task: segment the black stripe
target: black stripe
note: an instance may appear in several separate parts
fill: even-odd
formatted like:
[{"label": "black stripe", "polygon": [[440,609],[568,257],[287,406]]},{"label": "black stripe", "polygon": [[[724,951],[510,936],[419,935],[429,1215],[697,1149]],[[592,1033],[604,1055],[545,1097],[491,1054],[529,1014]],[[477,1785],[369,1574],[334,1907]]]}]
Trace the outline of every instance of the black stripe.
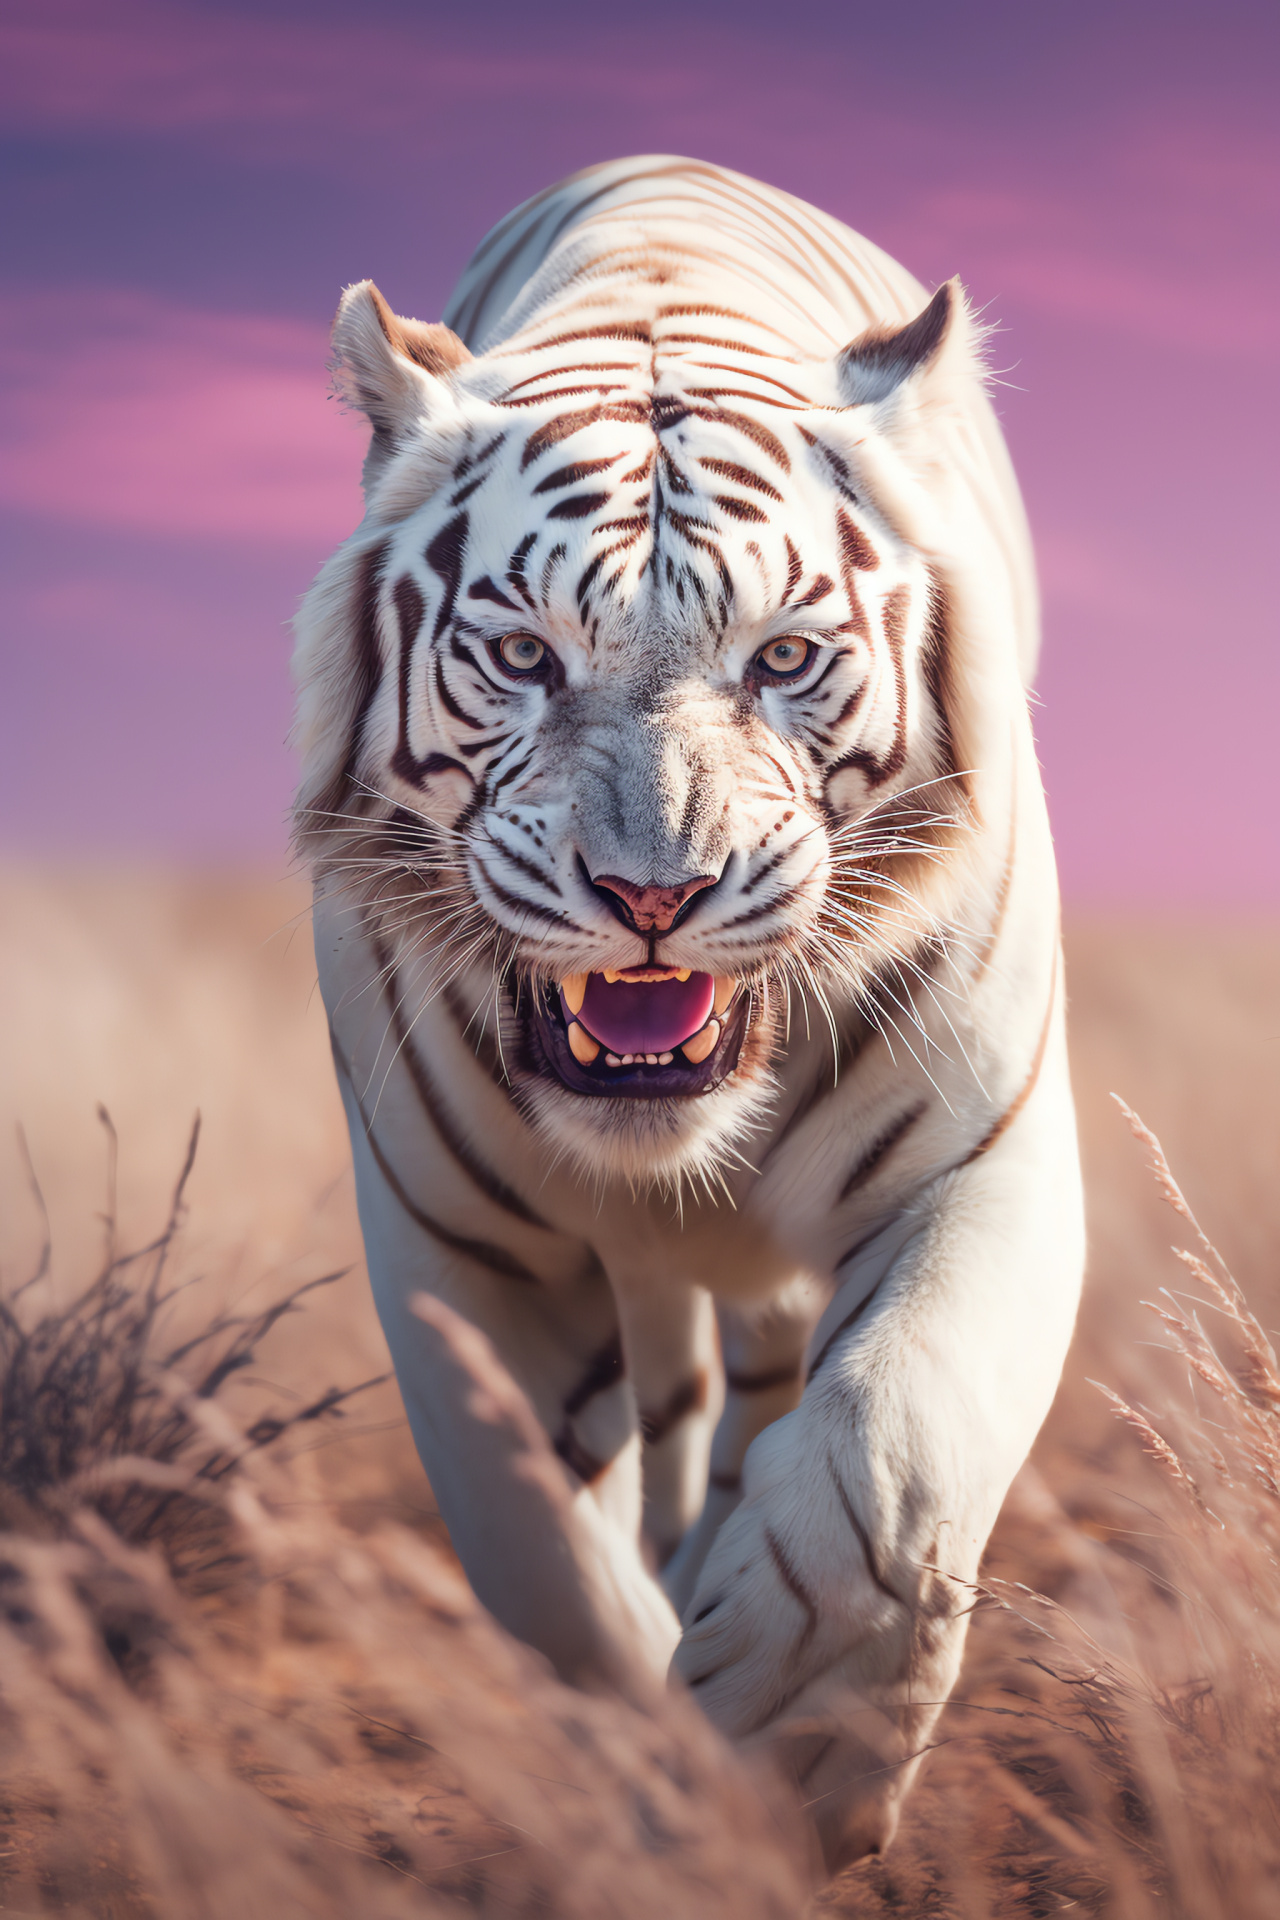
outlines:
[{"label": "black stripe", "polygon": [[[878,1294],[880,1282],[868,1294],[839,1324],[830,1334],[809,1367],[806,1379],[806,1386],[811,1383],[836,1341],[860,1320]],[[885,1230],[882,1224],[858,1242],[836,1262],[836,1271]]]},{"label": "black stripe", "polygon": [[705,1372],[700,1371],[675,1387],[664,1406],[658,1412],[642,1413],[640,1419],[641,1432],[646,1445],[656,1445],[663,1439],[692,1412],[700,1411],[706,1406],[707,1392],[707,1378]]},{"label": "black stripe", "polygon": [[[508,1091],[508,1079],[499,1047],[462,998],[456,987],[451,982],[442,990],[442,1000],[458,1030],[460,1037],[492,1080],[504,1093]],[[467,1037],[474,1033],[474,1038]]]},{"label": "black stripe", "polygon": [[488,575],[484,575],[468,588],[468,598],[478,600],[487,600],[515,613],[519,611],[515,603],[502,592]]},{"label": "black stripe", "polygon": [[612,1387],[625,1377],[625,1363],[619,1334],[615,1333],[591,1359],[584,1376],[562,1403],[566,1417],[573,1418],[596,1396]]},{"label": "black stripe", "polygon": [[447,712],[456,720],[475,731],[486,731],[491,723],[472,716],[462,708],[449,689],[444,676],[443,662],[437,654],[435,660],[435,680],[438,697]]},{"label": "black stripe", "polygon": [[379,603],[383,572],[391,543],[384,542],[362,557],[357,578],[354,660],[355,676],[355,705],[349,746],[340,781],[344,796],[359,759],[367,715],[382,681],[382,659],[379,626]]},{"label": "black stripe", "polygon": [[397,970],[376,932],[367,929],[380,971],[385,979],[397,1044],[420,1102],[440,1140],[467,1175],[494,1205],[528,1223],[551,1232],[549,1225],[484,1162],[457,1128],[433,1084],[428,1066],[419,1053],[404,1015]]},{"label": "black stripe", "polygon": [[391,1192],[411,1219],[434,1240],[497,1274],[540,1286],[540,1277],[504,1249],[491,1243],[459,1235],[427,1213],[409,1195],[381,1149],[355,1087],[351,1070],[331,1029],[331,1043],[336,1066],[350,1087],[371,1152]]},{"label": "black stripe", "polygon": [[795,1651],[797,1655],[805,1647],[817,1628],[818,1614],[816,1603],[787,1557],[781,1544],[771,1528],[765,1527],[764,1532],[765,1543],[780,1579],[805,1613],[806,1623]]},{"label": "black stripe", "polygon": [[744,1374],[727,1368],[725,1375],[726,1386],[734,1392],[752,1394],[771,1390],[798,1381],[802,1361],[795,1359],[770,1371],[756,1374]]},{"label": "black stripe", "polygon": [[859,1187],[867,1183],[890,1152],[905,1136],[926,1111],[929,1102],[922,1100],[899,1116],[867,1147],[848,1175],[837,1198],[837,1204],[844,1201]]},{"label": "black stripe", "polygon": [[909,1608],[907,1603],[891,1588],[881,1574],[868,1532],[854,1508],[837,1468],[829,1446],[826,1452],[826,1465],[846,1517],[860,1544],[871,1576],[875,1584],[886,1596],[897,1604]]}]

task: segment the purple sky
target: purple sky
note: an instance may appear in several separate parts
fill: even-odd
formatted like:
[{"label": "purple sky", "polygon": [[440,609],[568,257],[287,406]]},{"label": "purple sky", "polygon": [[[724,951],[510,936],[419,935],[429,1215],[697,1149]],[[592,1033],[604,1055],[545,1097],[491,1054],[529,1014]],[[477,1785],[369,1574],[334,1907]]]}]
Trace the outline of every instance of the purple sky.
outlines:
[{"label": "purple sky", "polygon": [[1064,5],[656,1],[624,11],[576,0],[208,4],[163,0],[10,0],[0,38],[8,186],[2,281],[6,691],[0,701],[0,839],[10,850],[280,860],[289,787],[287,618],[320,559],[358,518],[359,432],[325,397],[326,331],[340,286],[369,273],[400,310],[433,319],[474,243],[514,203],[573,168],[630,151],[669,150],[720,161],[801,194],[867,232],[931,285],[956,271],[1000,327],[998,401],[1028,499],[1045,588],[1046,646],[1037,721],[1067,893],[1075,902],[1277,904],[1280,842],[1272,816],[1280,678],[1274,582],[1278,142],[1274,109],[1280,15],[1273,4],[1111,0]]}]

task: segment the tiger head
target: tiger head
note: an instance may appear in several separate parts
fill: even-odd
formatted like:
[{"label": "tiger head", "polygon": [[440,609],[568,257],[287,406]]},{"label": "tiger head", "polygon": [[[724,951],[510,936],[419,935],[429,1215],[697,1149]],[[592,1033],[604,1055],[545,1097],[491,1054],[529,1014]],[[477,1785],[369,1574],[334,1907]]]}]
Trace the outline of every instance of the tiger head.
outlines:
[{"label": "tiger head", "polygon": [[655,300],[646,312],[537,323],[477,358],[446,328],[400,319],[368,281],[345,294],[333,336],[340,393],[371,422],[364,524],[322,571],[299,616],[299,840],[330,884],[353,883],[392,947],[430,957],[425,992],[478,980],[501,1007],[504,1060],[522,1106],[553,1144],[599,1175],[664,1180],[727,1158],[768,1108],[792,1000],[839,1014],[867,998],[884,966],[928,936],[928,881],[965,799],[947,719],[939,598],[926,561],[878,508],[862,474],[873,445],[915,464],[928,460],[930,420],[974,374],[973,326],[954,282],[901,330],[866,335],[826,363],[745,346],[715,311]]}]

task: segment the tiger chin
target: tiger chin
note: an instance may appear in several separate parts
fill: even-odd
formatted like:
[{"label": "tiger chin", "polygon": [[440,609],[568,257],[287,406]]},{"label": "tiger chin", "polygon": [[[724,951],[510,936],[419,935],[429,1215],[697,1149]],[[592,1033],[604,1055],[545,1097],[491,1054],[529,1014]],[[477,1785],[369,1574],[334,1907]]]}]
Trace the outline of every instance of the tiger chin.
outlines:
[{"label": "tiger chin", "polygon": [[369,280],[347,288],[332,334],[338,397],[368,425],[364,518],[312,585],[297,620],[297,841],[315,876],[314,935],[372,1288],[418,1449],[466,1574],[484,1606],[573,1683],[648,1700],[675,1677],[728,1739],[772,1756],[804,1807],[828,1871],[885,1846],[959,1665],[983,1546],[1056,1391],[1083,1273],[1083,1204],[1067,1059],[1055,860],[1027,706],[1038,642],[1034,564],[1017,486],[983,382],[982,334],[955,279],[928,292],[868,240],[793,197],[700,161],[651,155],[587,169],[520,206],[480,245],[439,324],[399,316]]}]

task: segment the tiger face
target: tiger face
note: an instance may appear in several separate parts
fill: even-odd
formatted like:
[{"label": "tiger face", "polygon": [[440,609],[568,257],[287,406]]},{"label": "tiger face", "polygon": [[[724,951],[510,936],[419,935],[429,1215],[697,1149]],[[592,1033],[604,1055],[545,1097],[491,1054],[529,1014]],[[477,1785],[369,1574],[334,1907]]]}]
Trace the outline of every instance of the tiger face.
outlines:
[{"label": "tiger face", "polygon": [[947,287],[912,327],[828,366],[760,356],[724,374],[709,372],[706,341],[689,348],[685,309],[576,341],[520,341],[476,360],[446,331],[396,319],[368,283],[347,295],[335,337],[348,391],[373,422],[367,524],[319,581],[303,617],[303,752],[314,746],[298,815],[305,837],[353,872],[388,941],[422,961],[427,992],[456,977],[499,996],[507,1066],[522,1104],[551,1142],[597,1173],[658,1180],[728,1156],[768,1108],[791,998],[847,1004],[866,991],[885,957],[918,941],[923,923],[909,874],[938,851],[954,772],[932,661],[937,612],[924,559],[894,534],[858,479],[858,448],[936,355],[957,307]]}]

